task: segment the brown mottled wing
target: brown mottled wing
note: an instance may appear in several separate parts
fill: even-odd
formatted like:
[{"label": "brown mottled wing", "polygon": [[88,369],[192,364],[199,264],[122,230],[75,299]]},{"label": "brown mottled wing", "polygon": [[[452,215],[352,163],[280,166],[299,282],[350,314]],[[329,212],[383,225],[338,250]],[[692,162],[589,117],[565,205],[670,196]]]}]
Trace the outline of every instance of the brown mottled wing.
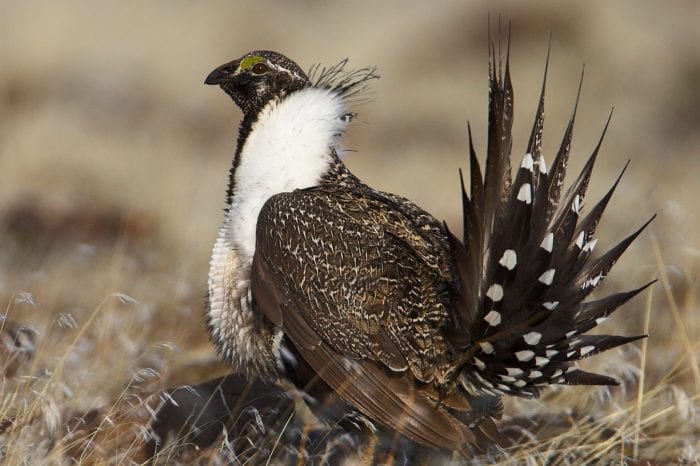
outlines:
[{"label": "brown mottled wing", "polygon": [[449,309],[451,296],[449,292],[450,279],[445,252],[435,245],[434,235],[425,234],[387,200],[360,191],[338,190],[333,192],[318,188],[275,195],[264,205],[259,218],[256,243],[256,255],[268,261],[275,272],[278,288],[296,292],[302,304],[303,319],[315,333],[337,351],[350,357],[377,360],[395,372],[410,370],[417,379],[426,382],[433,381],[436,367],[444,364],[447,350],[442,330],[451,324]]},{"label": "brown mottled wing", "polygon": [[[259,217],[252,280],[253,293],[256,305],[274,324],[281,327],[307,362],[329,386],[366,416],[423,444],[463,451],[476,437],[467,424],[479,419],[471,419],[469,403],[456,396],[440,401],[434,391],[417,388],[416,378],[430,375],[445,353],[439,327],[445,323],[445,314],[440,312],[440,286],[445,279],[417,256],[418,244],[412,246],[385,229],[377,219],[384,218],[381,204],[356,193],[309,190],[275,195],[264,206]],[[459,421],[451,412],[459,410]]]}]

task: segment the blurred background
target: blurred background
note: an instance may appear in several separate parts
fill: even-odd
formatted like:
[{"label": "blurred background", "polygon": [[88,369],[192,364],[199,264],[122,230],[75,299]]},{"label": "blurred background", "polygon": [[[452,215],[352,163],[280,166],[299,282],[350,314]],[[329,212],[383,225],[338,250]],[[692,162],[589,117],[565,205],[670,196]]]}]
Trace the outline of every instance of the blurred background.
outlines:
[{"label": "blurred background", "polygon": [[[547,91],[544,149],[551,161],[572,110],[583,63],[585,75],[569,169],[577,171],[595,145],[611,107],[616,108],[589,191],[589,205],[606,191],[628,159],[633,160],[603,220],[600,245],[609,246],[656,213],[659,217],[616,266],[601,292],[633,288],[655,277],[663,279],[648,298],[638,297],[606,324],[607,331],[643,332],[646,307],[652,327],[646,366],[649,386],[673,382],[697,404],[699,315],[695,304],[700,250],[697,198],[700,194],[700,1],[655,2],[439,1],[154,2],[6,1],[0,1],[0,302],[5,310],[4,331],[22,335],[32,362],[23,370],[15,353],[5,365],[5,375],[50,373],[52,402],[59,420],[63,409],[103,407],[129,387],[153,380],[160,386],[204,380],[223,372],[207,339],[202,311],[210,250],[221,221],[224,195],[240,112],[220,89],[202,85],[205,76],[215,67],[252,49],[272,49],[286,54],[306,69],[315,63],[332,64],[348,56],[351,66],[377,65],[381,79],[373,84],[372,101],[354,109],[360,114],[345,137],[348,167],[370,185],[408,197],[456,229],[461,225],[457,169],[466,165],[466,123],[471,122],[477,153],[485,153],[487,102],[487,27],[490,14],[493,37],[506,41],[508,22],[512,22],[511,69],[515,93],[514,157],[523,153],[533,121],[550,34],[552,45]],[[30,398],[28,385],[13,392]],[[627,355],[638,368],[639,354]]]}]

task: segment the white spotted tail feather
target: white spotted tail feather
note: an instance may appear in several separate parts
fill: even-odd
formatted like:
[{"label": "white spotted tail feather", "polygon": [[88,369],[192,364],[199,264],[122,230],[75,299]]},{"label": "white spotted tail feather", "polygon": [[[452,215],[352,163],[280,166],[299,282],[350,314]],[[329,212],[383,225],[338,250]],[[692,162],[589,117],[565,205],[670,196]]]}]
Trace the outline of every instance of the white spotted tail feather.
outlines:
[{"label": "white spotted tail feather", "polygon": [[583,335],[652,283],[630,291],[586,302],[586,298],[607,275],[616,261],[651,220],[603,255],[594,257],[592,253],[597,240],[592,236],[620,178],[586,216],[582,214],[583,202],[592,170],[610,120],[606,123],[600,139],[580,174],[562,197],[562,187],[569,155],[580,86],[573,112],[559,149],[549,170],[541,151],[547,66],[534,124],[525,155],[512,180],[510,155],[512,144],[513,91],[509,72],[508,53],[503,70],[492,49],[490,64],[488,147],[484,179],[469,133],[470,193],[466,192],[461,172],[464,229],[462,242],[450,233],[450,247],[456,260],[460,283],[456,305],[463,335],[454,341],[464,349],[461,381],[465,387],[475,387],[488,394],[500,395],[537,396],[540,387],[551,383],[606,385],[618,383],[613,378],[580,370],[573,364],[578,360],[638,339],[645,336]]}]

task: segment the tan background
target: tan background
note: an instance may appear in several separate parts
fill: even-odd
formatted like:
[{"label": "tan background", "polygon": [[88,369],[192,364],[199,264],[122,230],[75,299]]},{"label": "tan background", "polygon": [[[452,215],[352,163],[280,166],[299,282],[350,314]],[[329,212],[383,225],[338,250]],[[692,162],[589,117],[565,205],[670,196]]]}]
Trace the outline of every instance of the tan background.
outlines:
[{"label": "tan background", "polygon": [[[589,193],[588,206],[606,190],[629,157],[633,161],[603,221],[601,246],[608,246],[656,212],[659,217],[619,264],[602,291],[628,289],[660,275],[653,238],[659,243],[670,294],[677,300],[680,320],[674,320],[663,285],[655,287],[648,375],[656,383],[664,379],[675,363],[688,365],[697,355],[698,312],[696,306],[700,223],[697,206],[700,169],[700,2],[589,1],[585,2],[353,2],[165,2],[18,2],[0,1],[0,295],[12,321],[33,324],[41,342],[37,367],[65,366],[73,396],[58,401],[81,406],[100,406],[119,393],[134,374],[146,367],[155,367],[175,381],[177,362],[212,358],[201,313],[209,253],[219,225],[228,170],[240,113],[220,90],[202,84],[209,70],[252,49],[272,49],[285,53],[306,69],[318,61],[329,65],[347,56],[356,67],[377,64],[380,75],[373,101],[356,109],[361,113],[344,142],[357,152],[346,159],[351,169],[371,186],[405,195],[457,229],[459,224],[458,169],[466,164],[466,121],[472,124],[478,153],[484,155],[487,100],[487,24],[512,21],[511,61],[516,103],[514,152],[519,159],[527,141],[538,96],[549,35],[553,37],[543,145],[551,161],[572,108],[582,64],[587,66],[570,167],[578,170],[594,146],[611,106],[615,113]],[[644,298],[637,298],[605,328],[629,333],[643,330]],[[690,372],[682,372],[677,380],[691,395],[699,390]],[[163,351],[153,344],[172,341],[179,349]],[[16,299],[19,291],[31,292],[34,304]],[[112,299],[117,291],[138,301]]]}]

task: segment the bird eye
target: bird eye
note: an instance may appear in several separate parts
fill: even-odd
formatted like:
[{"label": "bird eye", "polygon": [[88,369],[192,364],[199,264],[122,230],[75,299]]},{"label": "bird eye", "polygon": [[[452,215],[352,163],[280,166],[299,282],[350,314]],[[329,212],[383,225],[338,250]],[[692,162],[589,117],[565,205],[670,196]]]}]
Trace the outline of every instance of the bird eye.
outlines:
[{"label": "bird eye", "polygon": [[256,63],[252,68],[252,72],[255,74],[259,74],[257,75],[263,74],[270,70],[269,69],[269,68],[266,64],[262,63]]}]

